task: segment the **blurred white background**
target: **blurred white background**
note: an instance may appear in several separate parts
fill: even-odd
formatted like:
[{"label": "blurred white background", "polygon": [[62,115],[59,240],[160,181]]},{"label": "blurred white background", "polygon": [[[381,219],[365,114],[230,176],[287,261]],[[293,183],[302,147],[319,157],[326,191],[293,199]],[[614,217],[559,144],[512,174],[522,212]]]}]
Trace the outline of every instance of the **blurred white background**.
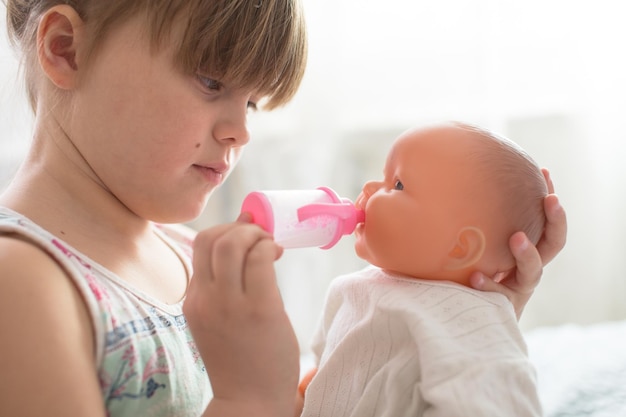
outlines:
[{"label": "blurred white background", "polygon": [[[380,177],[386,151],[397,134],[415,125],[450,119],[476,123],[505,134],[529,151],[541,165],[550,169],[569,221],[568,246],[545,270],[542,282],[521,319],[524,329],[569,322],[588,323],[626,318],[626,283],[623,271],[626,260],[626,163],[626,131],[622,122],[626,108],[626,59],[624,55],[626,4],[621,0],[442,0],[436,1],[304,0],[310,36],[309,66],[302,88],[293,102],[277,112],[253,114],[251,124],[253,139],[235,172],[220,191],[216,192],[203,216],[191,225],[199,228],[235,219],[244,196],[252,190],[330,187],[354,201],[364,180]],[[328,251],[313,248],[288,250],[276,265],[286,304],[304,349],[316,324],[328,283],[337,275],[365,265],[353,254],[350,236]],[[0,188],[5,185],[28,144],[31,120],[18,75],[18,63],[7,45],[3,20],[0,56]]]}]

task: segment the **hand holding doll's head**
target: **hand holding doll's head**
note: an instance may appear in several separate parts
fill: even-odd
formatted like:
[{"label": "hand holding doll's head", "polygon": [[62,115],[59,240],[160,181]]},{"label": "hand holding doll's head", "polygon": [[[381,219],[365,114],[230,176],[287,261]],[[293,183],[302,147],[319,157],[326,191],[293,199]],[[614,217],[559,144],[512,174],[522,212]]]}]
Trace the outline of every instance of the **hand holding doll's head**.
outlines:
[{"label": "hand holding doll's head", "polygon": [[355,204],[366,211],[366,223],[357,227],[355,249],[361,258],[389,272],[422,279],[451,280],[468,286],[469,275],[476,270],[493,275],[507,271],[516,265],[508,245],[509,238],[516,231],[523,230],[534,244],[542,234],[545,221],[543,199],[548,194],[545,180],[537,164],[519,147],[508,140],[476,127],[454,123],[407,131],[395,141],[388,155],[382,181],[372,181],[365,184]]}]

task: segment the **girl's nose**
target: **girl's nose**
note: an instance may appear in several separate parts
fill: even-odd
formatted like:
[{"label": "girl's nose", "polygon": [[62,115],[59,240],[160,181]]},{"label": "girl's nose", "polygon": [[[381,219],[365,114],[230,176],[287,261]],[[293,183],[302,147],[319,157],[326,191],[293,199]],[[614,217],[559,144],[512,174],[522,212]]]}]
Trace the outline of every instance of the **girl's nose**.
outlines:
[{"label": "girl's nose", "polygon": [[250,139],[250,133],[247,126],[247,122],[248,104],[247,100],[233,100],[233,102],[225,105],[221,115],[214,128],[214,135],[215,139],[230,146],[237,147],[246,145]]}]

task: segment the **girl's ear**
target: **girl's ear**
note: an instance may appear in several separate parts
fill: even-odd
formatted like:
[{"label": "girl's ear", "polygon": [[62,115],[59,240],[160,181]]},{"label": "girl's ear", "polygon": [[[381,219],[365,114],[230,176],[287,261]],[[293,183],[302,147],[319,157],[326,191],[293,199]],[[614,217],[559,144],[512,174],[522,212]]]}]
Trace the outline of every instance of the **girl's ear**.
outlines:
[{"label": "girl's ear", "polygon": [[81,43],[84,30],[84,22],[73,7],[66,5],[57,5],[47,10],[39,22],[37,34],[37,52],[40,65],[48,78],[53,84],[62,89],[72,89],[76,82],[78,70],[78,47]]},{"label": "girl's ear", "polygon": [[445,269],[451,271],[465,269],[473,266],[479,261],[485,252],[486,244],[486,239],[482,230],[476,227],[470,226],[461,229],[457,236],[457,239],[454,246],[448,254],[445,263]]}]

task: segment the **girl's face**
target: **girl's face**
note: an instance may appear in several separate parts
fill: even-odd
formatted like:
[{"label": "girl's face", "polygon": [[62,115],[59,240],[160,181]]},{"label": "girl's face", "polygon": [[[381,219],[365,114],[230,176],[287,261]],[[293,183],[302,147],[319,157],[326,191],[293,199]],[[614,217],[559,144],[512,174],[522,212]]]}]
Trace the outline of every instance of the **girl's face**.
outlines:
[{"label": "girl's face", "polygon": [[237,162],[244,146],[248,142],[247,115],[249,109],[259,98],[253,92],[232,88],[227,81],[212,79],[210,73],[191,76],[180,71],[173,61],[174,47],[163,46],[158,52],[152,51],[141,20],[133,19],[112,31],[104,41],[83,74],[73,94],[72,109],[65,123],[67,134],[86,162],[90,175],[130,210],[141,217],[159,222],[176,222],[187,221],[199,215],[212,191],[222,183]]},{"label": "girl's face", "polygon": [[462,190],[461,180],[458,176],[463,158],[452,155],[446,149],[451,143],[445,138],[447,130],[443,129],[412,131],[404,134],[397,139],[387,158],[383,181],[372,181],[365,184],[355,204],[366,211],[366,222],[356,228],[355,252],[365,260],[388,271],[418,278],[444,279],[444,259],[454,246],[456,233],[462,220],[463,207],[459,207],[457,197]]}]

